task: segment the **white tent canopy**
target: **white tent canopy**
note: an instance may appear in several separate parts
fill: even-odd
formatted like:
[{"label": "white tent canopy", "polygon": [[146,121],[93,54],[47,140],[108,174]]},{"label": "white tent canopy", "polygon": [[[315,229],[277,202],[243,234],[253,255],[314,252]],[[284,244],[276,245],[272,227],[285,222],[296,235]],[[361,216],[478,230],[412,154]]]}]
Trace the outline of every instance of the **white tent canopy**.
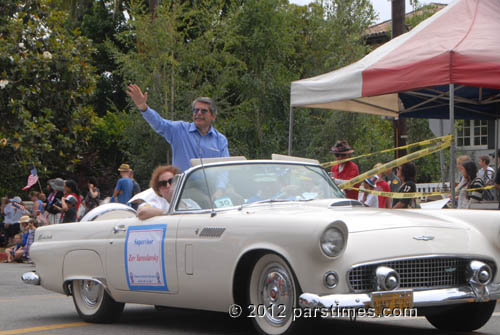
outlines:
[{"label": "white tent canopy", "polygon": [[[413,117],[412,113],[426,110],[427,114],[437,112],[437,108],[445,108],[452,125],[455,119],[455,104],[464,118],[469,118],[470,114],[487,119],[497,119],[500,114],[500,36],[500,0],[456,0],[445,8],[424,21],[411,31],[396,38],[381,46],[357,62],[338,70],[311,78],[296,81],[291,83],[290,112],[289,155],[292,155],[293,123],[293,107],[323,108],[398,117],[402,114]],[[475,87],[475,98],[459,96],[463,87]],[[454,145],[450,148],[451,155],[450,174],[454,181]],[[403,96],[407,96],[407,102],[402,102]],[[488,97],[483,93],[488,89]],[[456,89],[458,97],[455,102]]]}]

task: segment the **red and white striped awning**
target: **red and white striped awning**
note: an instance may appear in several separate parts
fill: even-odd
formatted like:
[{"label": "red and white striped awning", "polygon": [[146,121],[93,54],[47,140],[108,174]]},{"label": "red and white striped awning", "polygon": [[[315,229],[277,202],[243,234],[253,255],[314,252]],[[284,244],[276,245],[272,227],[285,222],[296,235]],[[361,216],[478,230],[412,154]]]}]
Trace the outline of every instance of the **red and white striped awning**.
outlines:
[{"label": "red and white striped awning", "polygon": [[397,116],[401,109],[397,93],[438,85],[455,84],[500,89],[500,0],[456,0],[409,32],[398,37],[381,46],[357,62],[335,71],[314,77],[293,82],[291,86],[291,105],[297,107],[323,108],[383,115]]}]

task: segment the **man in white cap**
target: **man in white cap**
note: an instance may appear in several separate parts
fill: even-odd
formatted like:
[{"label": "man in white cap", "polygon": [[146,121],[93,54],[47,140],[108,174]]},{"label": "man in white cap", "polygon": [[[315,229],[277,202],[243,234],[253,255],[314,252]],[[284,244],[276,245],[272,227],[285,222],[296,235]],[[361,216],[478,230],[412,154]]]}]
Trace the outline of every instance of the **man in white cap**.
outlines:
[{"label": "man in white cap", "polygon": [[22,200],[18,195],[8,200],[8,202],[4,201],[3,200],[1,209],[4,216],[4,221],[2,225],[5,230],[7,237],[10,238],[12,237],[20,231],[20,226],[19,221],[22,216],[26,213],[26,210],[22,204]]}]

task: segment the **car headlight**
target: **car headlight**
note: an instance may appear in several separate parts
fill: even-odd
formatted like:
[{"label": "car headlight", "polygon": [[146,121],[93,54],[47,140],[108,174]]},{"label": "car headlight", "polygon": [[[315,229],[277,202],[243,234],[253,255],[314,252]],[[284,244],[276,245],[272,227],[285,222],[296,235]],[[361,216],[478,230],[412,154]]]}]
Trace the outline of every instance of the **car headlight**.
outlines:
[{"label": "car headlight", "polygon": [[321,236],[320,241],[321,250],[322,250],[324,254],[330,257],[335,257],[339,255],[343,250],[345,246],[346,240],[345,234],[341,230],[336,227],[330,227],[325,230]]}]

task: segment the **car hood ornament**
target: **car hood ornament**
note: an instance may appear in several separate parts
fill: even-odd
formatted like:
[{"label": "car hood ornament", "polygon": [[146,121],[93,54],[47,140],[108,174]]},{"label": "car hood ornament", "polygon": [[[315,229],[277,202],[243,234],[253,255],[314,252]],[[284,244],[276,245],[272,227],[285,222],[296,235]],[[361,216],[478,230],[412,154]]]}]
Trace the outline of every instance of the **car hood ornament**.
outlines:
[{"label": "car hood ornament", "polygon": [[428,236],[422,235],[424,236],[415,236],[412,238],[418,241],[430,241],[434,239],[434,236]]}]

